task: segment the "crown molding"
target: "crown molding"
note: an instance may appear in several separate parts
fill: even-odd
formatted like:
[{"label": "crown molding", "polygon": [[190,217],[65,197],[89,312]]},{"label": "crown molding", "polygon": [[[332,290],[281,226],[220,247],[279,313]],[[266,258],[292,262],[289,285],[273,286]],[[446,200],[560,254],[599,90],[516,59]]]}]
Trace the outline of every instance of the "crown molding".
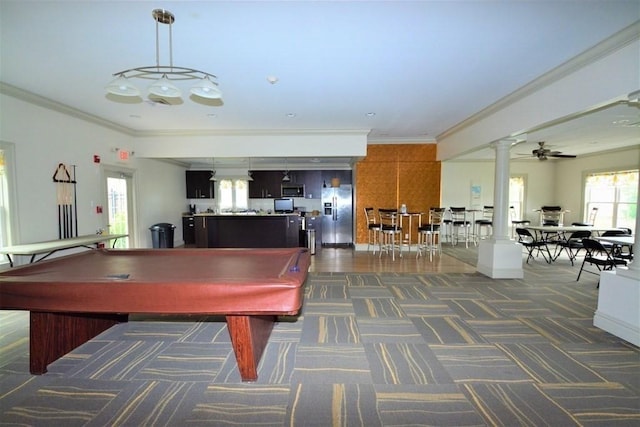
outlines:
[{"label": "crown molding", "polygon": [[369,137],[367,140],[368,144],[372,145],[381,144],[436,144],[437,140],[434,138],[407,137],[385,138]]},{"label": "crown molding", "polygon": [[140,137],[182,136],[280,136],[293,136],[300,135],[304,136],[319,135],[344,135],[365,136],[371,131],[368,129],[331,129],[327,130],[319,129],[248,129],[244,130],[236,129],[218,129],[214,130],[174,130],[140,131],[133,131],[133,136]]},{"label": "crown molding", "polygon": [[333,129],[329,130],[317,129],[259,129],[239,130],[235,129],[219,130],[165,130],[139,131],[123,126],[50,99],[0,81],[0,93],[41,107],[55,111],[134,137],[155,137],[170,136],[174,137],[197,136],[258,136],[299,135],[303,136],[316,135],[345,135],[366,136],[370,133],[371,129]]},{"label": "crown molding", "polygon": [[0,81],[0,93],[44,108],[62,113],[78,119],[82,120],[131,136],[135,136],[131,129],[82,111],[61,103]]}]

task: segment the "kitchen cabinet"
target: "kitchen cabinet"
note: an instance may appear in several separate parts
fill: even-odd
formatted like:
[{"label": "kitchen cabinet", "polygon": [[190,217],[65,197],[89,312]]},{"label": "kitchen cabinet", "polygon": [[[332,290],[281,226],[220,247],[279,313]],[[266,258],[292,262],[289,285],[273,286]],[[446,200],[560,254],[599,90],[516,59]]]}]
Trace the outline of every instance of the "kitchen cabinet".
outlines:
[{"label": "kitchen cabinet", "polygon": [[341,184],[352,184],[352,170],[323,170],[321,178],[324,186],[326,184],[327,187],[330,187],[332,178],[339,178]]},{"label": "kitchen cabinet", "polygon": [[214,199],[214,181],[210,181],[213,172],[209,170],[188,170],[186,173],[186,197],[189,199]]},{"label": "kitchen cabinet", "polygon": [[[305,188],[305,198],[321,199],[323,184],[330,187],[332,178],[339,178],[342,184],[352,184],[352,170],[293,170],[289,172],[290,181],[285,184],[304,184]],[[252,171],[252,175],[253,181],[249,181],[249,198],[277,198],[282,197],[281,190],[283,171]]]},{"label": "kitchen cabinet", "polygon": [[211,224],[208,223],[209,216],[199,215],[194,217],[194,225],[195,243],[196,247],[201,248],[205,248],[209,247],[210,236]]},{"label": "kitchen cabinet", "polygon": [[183,234],[183,238],[185,247],[194,246],[196,242],[195,239],[195,218],[192,216],[183,216],[182,218]]},{"label": "kitchen cabinet", "polygon": [[303,170],[301,171],[295,171],[295,183],[300,184],[304,184],[305,188],[305,198],[321,199],[322,184],[321,171],[319,170]]},{"label": "kitchen cabinet", "polygon": [[281,188],[283,173],[282,171],[252,171],[252,175],[253,181],[249,181],[249,198],[277,198],[281,197]]}]

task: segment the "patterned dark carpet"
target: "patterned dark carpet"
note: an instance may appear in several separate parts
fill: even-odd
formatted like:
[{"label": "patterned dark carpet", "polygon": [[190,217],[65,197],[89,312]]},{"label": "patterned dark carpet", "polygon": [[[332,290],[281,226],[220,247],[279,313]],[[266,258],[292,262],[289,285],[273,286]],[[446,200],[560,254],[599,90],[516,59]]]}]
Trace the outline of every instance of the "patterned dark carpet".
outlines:
[{"label": "patterned dark carpet", "polygon": [[[307,284],[303,316],[284,319],[276,325],[262,359],[257,383],[241,383],[224,322],[214,318],[134,318],[129,323],[117,325],[49,366],[49,373],[37,377],[28,373],[28,315],[21,312],[0,312],[0,424],[46,426],[132,426],[155,425],[178,426],[368,426],[582,426],[640,425],[640,349],[592,326],[597,297],[596,276],[576,282],[577,268],[561,261],[550,267],[537,261],[526,267],[524,280],[493,280],[479,274],[312,274]],[[453,248],[447,252],[475,264],[473,251]]]}]

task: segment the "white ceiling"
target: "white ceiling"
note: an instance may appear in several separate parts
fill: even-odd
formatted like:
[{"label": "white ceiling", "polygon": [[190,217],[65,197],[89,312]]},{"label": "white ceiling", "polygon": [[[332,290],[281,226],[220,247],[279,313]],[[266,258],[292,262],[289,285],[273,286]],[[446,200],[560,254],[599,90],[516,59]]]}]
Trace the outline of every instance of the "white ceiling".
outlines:
[{"label": "white ceiling", "polygon": [[[370,130],[369,142],[435,141],[438,135],[640,19],[639,0],[419,1],[66,1],[0,0],[0,81],[108,121],[134,132],[256,130]],[[182,105],[165,106],[142,100],[136,103],[115,102],[107,97],[103,87],[121,70],[155,64],[155,22],[150,13],[157,8],[169,9],[177,18],[173,26],[173,64],[216,74],[224,97],[223,105],[209,106],[186,99]],[[638,107],[615,106],[560,126],[527,133],[528,144],[512,152],[530,153],[536,140],[545,140],[550,148],[574,155],[640,143]],[[160,63],[168,63],[167,25],[160,28]],[[477,159],[492,155],[488,149],[464,157]],[[278,77],[275,85],[267,81],[270,76]],[[137,85],[145,92],[148,80]],[[318,159],[330,163],[341,159]]]}]

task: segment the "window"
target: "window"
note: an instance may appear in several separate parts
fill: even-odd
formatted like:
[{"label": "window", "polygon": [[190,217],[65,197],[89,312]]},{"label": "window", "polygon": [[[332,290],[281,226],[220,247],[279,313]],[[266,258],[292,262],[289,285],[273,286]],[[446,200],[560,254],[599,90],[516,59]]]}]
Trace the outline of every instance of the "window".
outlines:
[{"label": "window", "polygon": [[129,236],[125,238],[117,239],[114,247],[122,249],[131,247],[132,243],[130,240],[133,230],[133,175],[125,173],[122,171],[105,169],[107,197],[108,232],[114,234],[128,234]]},{"label": "window", "polygon": [[219,198],[218,207],[221,212],[239,211],[248,210],[248,181],[240,179],[221,179],[218,184],[218,190]]},{"label": "window", "polygon": [[594,225],[601,227],[622,227],[634,229],[637,212],[637,205],[639,170],[634,170],[621,171],[586,174],[585,183],[585,197],[584,212],[591,212],[592,208],[597,207],[598,211]]},{"label": "window", "polygon": [[509,184],[509,206],[513,208],[513,219],[523,219],[523,213],[525,208],[524,204],[525,198],[525,177],[526,176],[522,175],[510,177]]}]

